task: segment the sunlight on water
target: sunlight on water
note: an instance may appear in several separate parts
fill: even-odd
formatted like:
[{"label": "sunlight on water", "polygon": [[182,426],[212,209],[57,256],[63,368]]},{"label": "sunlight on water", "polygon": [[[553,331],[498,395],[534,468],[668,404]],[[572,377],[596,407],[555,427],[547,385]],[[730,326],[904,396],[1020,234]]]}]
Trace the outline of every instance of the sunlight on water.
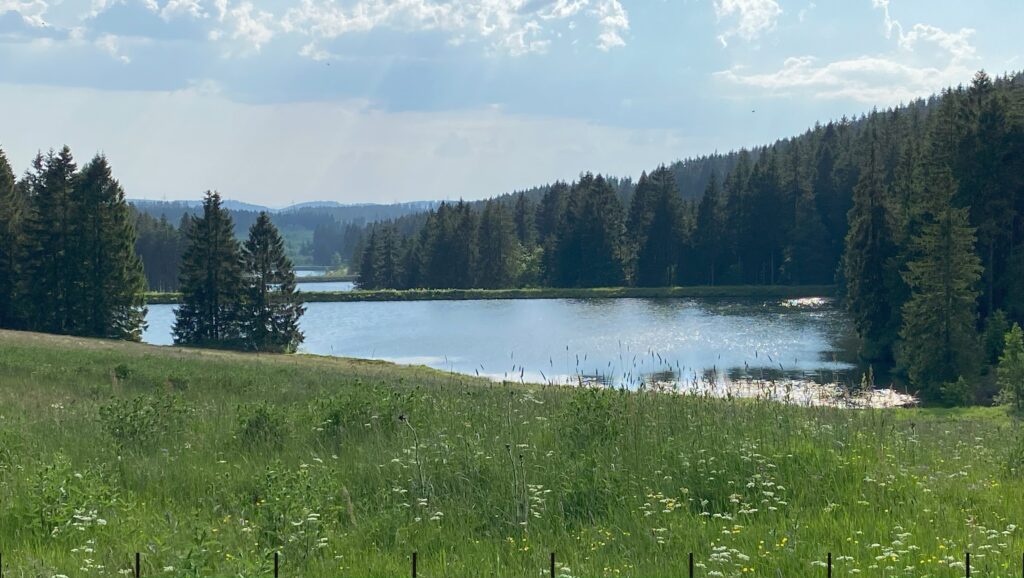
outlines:
[{"label": "sunlight on water", "polygon": [[[777,302],[658,299],[443,301],[400,302],[309,303],[301,324],[307,338],[300,351],[307,353],[378,359],[404,364],[421,364],[439,369],[495,379],[541,383],[672,389],[714,395],[757,395],[777,398],[798,391],[812,401],[828,393],[815,390],[815,384],[856,385],[860,378],[840,345],[850,332],[847,317],[825,298]],[[157,344],[170,344],[174,306],[151,306],[144,340]]]}]

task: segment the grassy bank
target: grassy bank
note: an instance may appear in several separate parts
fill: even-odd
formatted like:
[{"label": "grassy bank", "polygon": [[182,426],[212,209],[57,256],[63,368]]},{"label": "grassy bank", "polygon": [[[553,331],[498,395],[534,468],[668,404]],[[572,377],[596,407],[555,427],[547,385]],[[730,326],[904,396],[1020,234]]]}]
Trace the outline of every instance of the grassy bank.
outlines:
[{"label": "grassy bank", "polygon": [[[755,286],[700,286],[653,288],[628,287],[608,288],[527,288],[492,290],[486,289],[443,289],[349,291],[345,292],[302,292],[302,299],[307,302],[407,301],[519,299],[591,299],[614,298],[748,298],[781,299],[824,296],[832,296],[835,292],[835,286],[782,286]],[[152,304],[170,304],[179,302],[180,295],[176,293],[146,293],[146,302]]]},{"label": "grassy bank", "polygon": [[971,549],[975,576],[1017,576],[1024,544],[1024,489],[1021,430],[999,409],[949,411],[804,409],[763,402],[494,384],[428,369],[335,358],[265,356],[168,348],[0,331],[0,537],[6,576],[114,576],[131,565],[131,552],[143,552],[143,576],[269,576],[273,551],[282,551],[282,576],[408,576],[408,552],[418,551],[420,576],[541,576],[549,551],[558,552],[561,576],[685,576],[687,551],[695,551],[699,576],[825,576],[815,564],[831,550],[840,576],[958,576],[963,551]]}]

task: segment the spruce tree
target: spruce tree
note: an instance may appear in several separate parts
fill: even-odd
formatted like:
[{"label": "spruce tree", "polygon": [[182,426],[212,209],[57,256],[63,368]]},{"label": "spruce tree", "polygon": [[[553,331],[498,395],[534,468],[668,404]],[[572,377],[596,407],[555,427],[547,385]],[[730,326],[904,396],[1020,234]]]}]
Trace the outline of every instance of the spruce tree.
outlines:
[{"label": "spruce tree", "polygon": [[369,236],[365,241],[361,250],[359,265],[359,271],[356,284],[360,289],[369,290],[381,288],[379,277],[379,271],[381,267],[381,248],[379,243],[376,229],[371,229]]},{"label": "spruce tree", "polygon": [[903,276],[911,291],[911,297],[903,307],[903,324],[900,331],[901,343],[899,360],[912,382],[928,399],[941,400],[944,396],[943,386],[954,382],[961,377],[974,379],[980,355],[977,331],[977,285],[981,272],[980,260],[974,251],[975,231],[969,224],[968,210],[954,207],[952,203],[956,186],[950,174],[946,173],[930,183],[930,192],[935,200],[935,210],[912,243],[916,258],[908,264]]},{"label": "spruce tree", "polygon": [[673,173],[662,165],[647,177],[646,209],[640,209],[637,213],[646,212],[645,216],[636,218],[637,226],[641,229],[636,236],[638,245],[636,282],[638,286],[651,287],[663,287],[675,285],[676,274],[679,263],[679,253],[682,242],[682,210],[677,187]]},{"label": "spruce tree", "polygon": [[0,149],[0,327],[17,327],[21,317],[18,313],[18,279],[20,275],[20,253],[24,245],[24,229],[26,210],[25,187],[16,181],[12,170],[2,149]]},{"label": "spruce tree", "polygon": [[478,265],[478,286],[484,288],[510,288],[514,283],[517,252],[516,226],[506,207],[497,201],[489,200],[485,204],[480,221]]},{"label": "spruce tree", "polygon": [[24,312],[30,329],[52,333],[75,333],[78,329],[75,313],[82,305],[78,285],[83,273],[77,244],[80,214],[75,193],[76,167],[70,150],[66,145],[59,153],[51,150],[44,158],[40,153],[33,161],[32,169],[26,177],[30,206],[25,228],[25,249],[21,280]]},{"label": "spruce tree", "polygon": [[283,239],[265,211],[261,212],[249,232],[249,236],[244,245],[243,254],[245,265],[246,300],[244,304],[241,322],[246,349],[267,352],[294,352],[304,339],[298,325],[300,318],[305,310],[297,297],[295,276],[292,264],[285,252]]},{"label": "spruce tree", "polygon": [[899,277],[896,267],[897,248],[895,244],[889,212],[885,201],[886,189],[876,140],[873,144],[859,181],[855,187],[853,205],[849,214],[849,227],[843,264],[847,291],[846,302],[861,341],[861,355],[865,360],[891,360],[893,345],[897,337],[899,326],[899,303],[893,303],[892,297],[898,290]]},{"label": "spruce tree", "polygon": [[203,202],[203,215],[192,219],[187,232],[188,245],[183,255],[180,283],[182,301],[177,310],[173,332],[176,343],[186,345],[201,345],[239,347],[241,339],[239,316],[243,300],[242,260],[239,242],[235,239],[231,216],[227,209],[223,208],[220,195],[215,192],[207,192]]},{"label": "spruce tree", "polygon": [[146,311],[142,297],[146,285],[141,261],[135,251],[136,236],[131,208],[127,204],[123,190],[113,176],[105,156],[98,155],[83,168],[76,182],[77,232],[75,250],[81,269],[77,292],[81,297],[78,308],[74,312],[78,334],[91,336],[135,340],[140,340]]},{"label": "spruce tree", "polygon": [[701,262],[701,270],[697,277],[699,283],[710,285],[716,285],[716,275],[723,251],[724,233],[724,225],[721,214],[722,208],[721,191],[716,174],[712,173],[710,179],[698,206],[696,220],[695,244],[696,252]]},{"label": "spruce tree", "polygon": [[400,288],[403,283],[402,258],[402,247],[400,235],[394,225],[385,225],[380,232],[379,262],[377,274],[377,282],[380,288],[395,289]]},{"label": "spruce tree", "polygon": [[532,247],[535,243],[536,232],[535,227],[535,209],[532,202],[526,197],[525,193],[520,192],[516,197],[514,214],[516,234],[518,241],[524,248],[528,249]]}]

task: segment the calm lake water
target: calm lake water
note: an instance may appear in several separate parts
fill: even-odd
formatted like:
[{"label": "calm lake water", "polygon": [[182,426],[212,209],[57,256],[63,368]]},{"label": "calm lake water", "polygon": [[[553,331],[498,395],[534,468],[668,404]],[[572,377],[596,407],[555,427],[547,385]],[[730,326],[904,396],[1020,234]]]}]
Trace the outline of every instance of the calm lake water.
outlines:
[{"label": "calm lake water", "polygon": [[[849,322],[844,314],[828,300],[806,299],[785,302],[660,299],[598,299],[590,300],[525,300],[309,303],[301,323],[306,339],[300,350],[307,353],[379,359],[405,364],[421,364],[444,370],[528,382],[592,382],[631,387],[644,383],[713,384],[717,387],[751,379],[785,379],[829,383],[851,383],[859,379],[842,344],[849,342]],[[150,305],[144,341],[155,344],[170,344],[174,305]]]}]

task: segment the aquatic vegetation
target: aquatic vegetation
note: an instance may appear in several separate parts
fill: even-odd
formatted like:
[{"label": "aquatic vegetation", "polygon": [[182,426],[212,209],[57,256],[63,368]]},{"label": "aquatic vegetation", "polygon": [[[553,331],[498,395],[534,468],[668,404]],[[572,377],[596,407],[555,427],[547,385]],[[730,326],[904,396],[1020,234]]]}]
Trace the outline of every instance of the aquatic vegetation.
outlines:
[{"label": "aquatic vegetation", "polygon": [[[270,576],[276,551],[288,576],[407,576],[410,553],[416,550],[421,576],[542,576],[549,571],[549,552],[557,552],[557,576],[686,576],[690,551],[699,576],[822,576],[830,551],[836,576],[935,577],[963,575],[964,552],[971,551],[972,576],[1016,576],[1024,547],[1024,479],[1020,468],[1022,429],[1003,409],[941,410],[810,407],[736,395],[729,399],[648,388],[638,391],[498,383],[420,368],[402,368],[379,362],[297,356],[253,356],[0,332],[0,534],[5,576],[130,576],[133,552],[141,552],[144,576]],[[91,391],[121,365],[132,368],[117,390]]]}]

